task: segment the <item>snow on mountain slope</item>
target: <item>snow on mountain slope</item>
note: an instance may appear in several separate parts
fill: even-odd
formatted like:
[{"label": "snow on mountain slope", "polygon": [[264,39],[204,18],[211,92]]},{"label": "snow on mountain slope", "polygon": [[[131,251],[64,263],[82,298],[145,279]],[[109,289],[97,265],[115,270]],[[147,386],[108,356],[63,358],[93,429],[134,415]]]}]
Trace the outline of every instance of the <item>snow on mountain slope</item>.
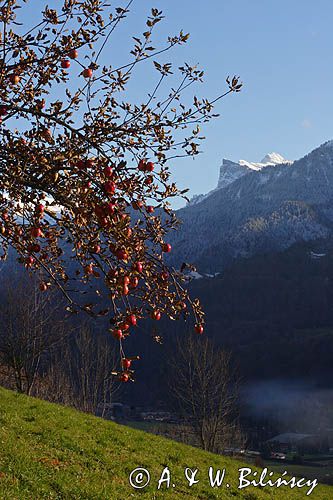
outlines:
[{"label": "snow on mountain slope", "polygon": [[192,205],[202,201],[217,190],[224,188],[241,177],[253,171],[260,172],[266,167],[285,164],[291,165],[293,162],[284,158],[283,156],[278,153],[273,152],[268,154],[259,162],[251,162],[244,160],[240,160],[236,162],[227,159],[223,159],[220,168],[218,184],[216,188],[206,194],[196,195],[190,200],[189,204]]},{"label": "snow on mountain slope", "polygon": [[223,269],[232,259],[252,255],[258,252],[274,251],[284,249],[297,242],[333,238],[333,140],[320,146],[296,162],[288,162],[276,154],[264,158],[259,164],[224,162],[220,170],[220,179],[219,186],[196,202],[177,211],[177,216],[183,223],[180,229],[172,235],[171,242],[175,248],[174,261],[180,260],[195,263],[200,274]]},{"label": "snow on mountain slope", "polygon": [[243,164],[234,162],[230,160],[224,159],[223,158],[220,170],[218,184],[216,189],[220,189],[225,187],[252,170],[250,166]]},{"label": "snow on mountain slope", "polygon": [[279,164],[289,162],[289,160],[286,160],[283,156],[278,153],[273,152],[268,154],[260,161],[265,164]]},{"label": "snow on mountain slope", "polygon": [[244,166],[253,170],[260,171],[264,168],[270,166],[274,165],[289,164],[289,165],[293,163],[294,162],[290,160],[286,160],[283,156],[278,153],[273,152],[266,155],[265,156],[261,161],[262,162],[249,162],[245,160],[240,160],[239,163],[240,165]]}]

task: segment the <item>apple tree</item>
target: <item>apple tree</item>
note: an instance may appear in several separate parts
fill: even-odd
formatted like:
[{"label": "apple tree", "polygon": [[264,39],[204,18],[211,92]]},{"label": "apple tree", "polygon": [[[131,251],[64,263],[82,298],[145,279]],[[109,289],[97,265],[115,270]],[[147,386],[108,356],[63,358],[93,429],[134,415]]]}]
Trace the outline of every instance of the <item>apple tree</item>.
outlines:
[{"label": "apple tree", "polygon": [[[189,297],[183,272],[168,266],[164,256],[172,250],[167,233],[179,225],[169,203],[172,197],[185,196],[172,181],[169,168],[175,157],[199,154],[200,124],[214,118],[213,104],[229,93],[238,92],[241,87],[237,77],[228,78],[226,92],[214,99],[192,97],[185,105],[182,98],[188,89],[202,80],[203,71],[187,63],[176,69],[162,60],[165,53],[187,42],[189,35],[182,32],[169,37],[161,47],[154,42],[155,29],[163,18],[159,9],[152,9],[138,36],[132,36],[127,60],[114,66],[110,60],[117,49],[116,31],[128,18],[131,1],[125,6],[112,9],[106,0],[64,0],[55,2],[56,9],[32,0],[3,0],[0,9],[0,236],[4,260],[10,247],[15,249],[19,260],[28,270],[41,276],[40,291],[45,293],[51,285],[58,287],[67,299],[69,312],[85,311],[92,316],[105,315],[109,318],[111,332],[120,346],[120,366],[117,375],[124,382],[132,379],[132,361],[124,352],[125,341],[137,323],[148,316],[157,321],[163,316],[174,319],[191,314],[197,333],[203,333],[204,316],[198,300]],[[139,104],[126,98],[126,90],[135,77],[136,68],[146,64],[157,76],[147,81],[147,93]],[[96,300],[87,304],[82,302],[76,288],[94,287]],[[103,295],[107,297],[108,309],[99,310]],[[169,78],[175,79],[175,74],[180,77],[176,86],[167,85]]]}]

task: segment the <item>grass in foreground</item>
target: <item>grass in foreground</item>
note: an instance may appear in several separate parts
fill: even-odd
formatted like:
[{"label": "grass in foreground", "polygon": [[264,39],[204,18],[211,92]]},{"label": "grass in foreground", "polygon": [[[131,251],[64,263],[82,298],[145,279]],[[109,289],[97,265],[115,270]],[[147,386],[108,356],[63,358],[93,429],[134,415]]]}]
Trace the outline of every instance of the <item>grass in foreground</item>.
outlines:
[{"label": "grass in foreground", "polygon": [[[0,388],[0,500],[80,499],[111,500],[177,498],[187,498],[204,500],[234,498],[249,500],[274,498],[289,500],[305,498],[308,488],[291,490],[287,487],[275,488],[249,488],[238,490],[238,468],[244,465],[229,458],[211,454],[179,443],[100,419],[74,410],[21,395]],[[150,485],[141,490],[135,490],[129,483],[129,475],[136,467],[143,467],[149,470],[151,478]],[[226,479],[220,488],[209,486],[208,469],[211,465],[216,469],[226,469]],[[333,487],[317,486],[309,498],[321,500],[333,499]],[[198,468],[199,483],[189,487],[184,475],[184,467]],[[167,490],[165,485],[158,491],[157,484],[163,470],[167,465],[171,472],[171,487]]]}]

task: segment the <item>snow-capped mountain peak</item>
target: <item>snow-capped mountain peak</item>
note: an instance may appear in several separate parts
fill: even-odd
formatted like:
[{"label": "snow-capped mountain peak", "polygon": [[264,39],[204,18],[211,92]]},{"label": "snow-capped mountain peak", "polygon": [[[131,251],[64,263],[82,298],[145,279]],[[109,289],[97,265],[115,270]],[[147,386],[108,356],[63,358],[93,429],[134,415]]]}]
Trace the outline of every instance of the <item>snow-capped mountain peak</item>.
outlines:
[{"label": "snow-capped mountain peak", "polygon": [[[333,240],[333,141],[328,141],[291,164],[276,154],[267,156],[258,164],[244,161],[234,162],[225,159],[220,169],[219,187],[178,212],[179,218],[183,223],[180,231],[175,233],[171,242],[177,249],[179,260],[195,263],[199,273],[211,273],[228,265],[235,259],[241,257],[248,257],[254,254],[282,250],[300,242],[326,240],[331,248]],[[321,253],[310,258],[321,258]]]},{"label": "snow-capped mountain peak", "polygon": [[286,160],[283,156],[278,153],[273,152],[268,154],[259,162],[252,162],[245,160],[240,160],[237,162],[233,162],[229,160],[224,159],[221,167],[220,168],[220,174],[217,188],[223,188],[235,180],[244,175],[250,171],[261,171],[263,168],[276,165],[287,164],[292,164],[293,162],[289,160]]},{"label": "snow-capped mountain peak", "polygon": [[266,155],[265,156],[261,161],[261,163],[278,164],[289,162],[289,160],[286,160],[283,156],[278,153],[273,152]]},{"label": "snow-capped mountain peak", "polygon": [[197,195],[192,198],[190,202],[191,205],[202,201],[216,191],[220,189],[224,188],[246,174],[254,171],[259,172],[266,167],[277,165],[287,164],[291,165],[294,161],[286,160],[281,154],[274,152],[268,154],[259,162],[252,162],[245,160],[240,160],[237,162],[227,159],[223,159],[220,168],[218,183],[216,188],[204,195]]},{"label": "snow-capped mountain peak", "polygon": [[266,155],[265,156],[261,161],[262,162],[250,162],[246,160],[239,160],[239,164],[241,165],[257,171],[261,170],[266,167],[275,165],[288,164],[292,164],[293,162],[289,160],[286,160],[283,156],[278,153],[273,152]]}]

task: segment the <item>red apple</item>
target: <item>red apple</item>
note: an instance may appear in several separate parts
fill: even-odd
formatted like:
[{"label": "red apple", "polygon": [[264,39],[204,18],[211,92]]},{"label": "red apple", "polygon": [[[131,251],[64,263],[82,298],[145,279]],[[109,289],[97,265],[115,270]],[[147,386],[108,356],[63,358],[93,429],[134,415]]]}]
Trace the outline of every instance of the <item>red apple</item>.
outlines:
[{"label": "red apple", "polygon": [[98,254],[100,253],[101,249],[100,245],[96,244],[92,247],[92,252]]},{"label": "red apple", "polygon": [[129,369],[131,365],[131,360],[126,358],[123,358],[122,361],[122,365],[125,370]]},{"label": "red apple", "polygon": [[105,211],[106,211],[108,215],[110,215],[114,214],[116,205],[113,203],[110,202],[105,205]]},{"label": "red apple", "polygon": [[203,325],[199,324],[196,324],[195,326],[195,330],[198,334],[202,334],[204,330],[204,329]]},{"label": "red apple", "polygon": [[112,177],[113,173],[113,170],[111,166],[106,166],[103,171],[105,176],[109,178]]},{"label": "red apple", "polygon": [[143,264],[140,262],[136,262],[133,267],[135,271],[136,270],[138,273],[142,273],[143,269]]},{"label": "red apple", "polygon": [[123,338],[123,333],[121,329],[117,329],[113,330],[113,336],[117,339],[119,340]]},{"label": "red apple", "polygon": [[28,256],[25,261],[28,267],[29,265],[29,267],[32,266],[35,261],[34,257],[30,256]]},{"label": "red apple", "polygon": [[106,192],[107,193],[112,195],[113,194],[114,194],[116,188],[116,184],[115,183],[111,181],[108,181],[104,183],[104,189]]},{"label": "red apple", "polygon": [[121,260],[126,260],[128,259],[128,255],[126,251],[123,249],[118,249],[115,254],[118,259]]},{"label": "red apple", "polygon": [[144,181],[145,186],[146,185],[148,185],[152,184],[154,179],[153,180],[153,176],[149,175]]},{"label": "red apple", "polygon": [[37,253],[39,253],[41,250],[41,248],[39,244],[33,244],[32,247],[32,252]]},{"label": "red apple", "polygon": [[142,159],[139,161],[138,168],[140,171],[144,171],[145,170],[146,160]]},{"label": "red apple", "polygon": [[133,326],[135,326],[137,323],[137,319],[135,315],[133,314],[132,314],[127,317],[127,322],[131,324]]},{"label": "red apple", "polygon": [[76,59],[78,56],[78,51],[76,49],[72,49],[69,53],[68,56],[72,59]]},{"label": "red apple", "polygon": [[130,327],[130,325],[128,323],[124,322],[122,322],[119,326],[119,328],[123,331],[127,331]]},{"label": "red apple", "polygon": [[172,252],[171,251],[171,244],[167,243],[163,243],[162,246],[162,251],[166,253]]},{"label": "red apple", "polygon": [[47,289],[48,288],[46,283],[42,282],[43,283],[40,283],[39,287],[40,291],[45,292]]},{"label": "red apple", "polygon": [[123,382],[128,382],[129,380],[129,376],[128,374],[124,372],[124,374],[123,372],[120,376],[120,380]]},{"label": "red apple", "polygon": [[152,162],[147,162],[145,168],[146,171],[151,172],[154,170],[154,163]]},{"label": "red apple", "polygon": [[67,59],[63,59],[61,62],[61,68],[66,69],[68,69],[69,68],[71,64],[69,60]]},{"label": "red apple", "polygon": [[147,206],[146,209],[148,213],[153,213],[154,211],[154,207],[152,206]]},{"label": "red apple", "polygon": [[15,85],[19,83],[20,82],[20,78],[19,75],[15,74],[10,74],[9,77],[10,82]]},{"label": "red apple", "polygon": [[136,288],[138,286],[139,280],[137,277],[133,277],[130,282],[130,288]]},{"label": "red apple", "polygon": [[157,321],[161,319],[161,314],[159,310],[154,310],[151,315],[152,319],[157,320]]},{"label": "red apple", "polygon": [[41,228],[37,227],[35,227],[31,229],[31,235],[35,238],[41,237],[42,236],[42,232]]},{"label": "red apple", "polygon": [[84,78],[91,78],[93,74],[93,73],[92,69],[88,68],[86,68],[84,69],[82,75],[83,73]]}]

